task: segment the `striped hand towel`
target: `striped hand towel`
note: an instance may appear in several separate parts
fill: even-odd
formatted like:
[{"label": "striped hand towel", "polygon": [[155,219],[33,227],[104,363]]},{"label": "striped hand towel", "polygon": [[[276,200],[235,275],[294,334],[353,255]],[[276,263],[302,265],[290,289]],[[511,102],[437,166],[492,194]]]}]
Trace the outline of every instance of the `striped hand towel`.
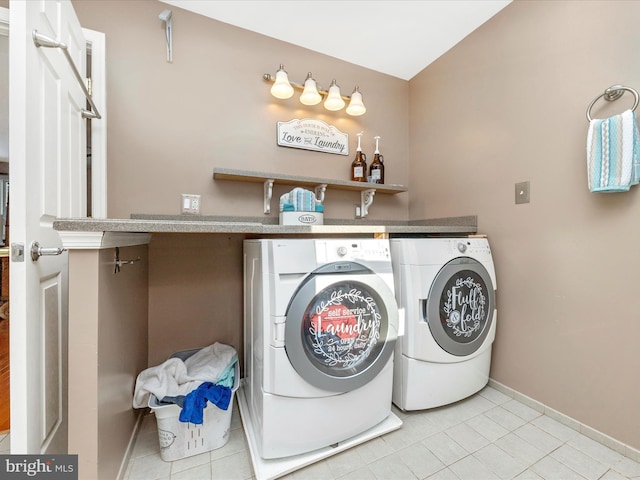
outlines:
[{"label": "striped hand towel", "polygon": [[621,114],[605,119],[594,119],[590,122],[587,141],[587,153],[588,185],[590,192],[615,192],[628,191],[631,185],[638,184],[640,177],[640,164],[638,123],[635,114],[630,109]]},{"label": "striped hand towel", "polygon": [[314,193],[301,187],[297,187],[287,193],[283,194],[280,198],[280,211],[298,211],[311,212],[316,211],[317,200]]}]

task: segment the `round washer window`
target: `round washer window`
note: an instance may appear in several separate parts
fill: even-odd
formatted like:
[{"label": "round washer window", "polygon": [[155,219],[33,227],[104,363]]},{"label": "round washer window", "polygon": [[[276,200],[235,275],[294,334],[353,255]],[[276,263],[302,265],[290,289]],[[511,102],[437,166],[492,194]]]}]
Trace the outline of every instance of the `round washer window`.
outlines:
[{"label": "round washer window", "polygon": [[371,381],[385,366],[393,351],[397,334],[398,312],[393,293],[381,278],[369,270],[363,271],[361,266],[352,273],[312,274],[302,283],[293,296],[286,314],[285,335],[285,348],[291,363],[300,376],[315,387],[337,392],[353,390]]},{"label": "round washer window", "polygon": [[329,372],[335,376],[351,376],[368,367],[367,358],[377,353],[380,349],[379,338],[386,339],[387,323],[382,321],[382,315],[386,313],[386,308],[381,304],[380,296],[366,285],[359,282],[342,281],[331,285],[313,298],[303,315],[301,335],[305,351],[310,361],[319,369]]}]

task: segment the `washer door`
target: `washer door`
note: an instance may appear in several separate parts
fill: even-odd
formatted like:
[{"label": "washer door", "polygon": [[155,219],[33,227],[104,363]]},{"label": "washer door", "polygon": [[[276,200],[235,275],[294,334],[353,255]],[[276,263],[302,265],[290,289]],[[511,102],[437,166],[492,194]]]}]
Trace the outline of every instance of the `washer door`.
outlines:
[{"label": "washer door", "polygon": [[458,356],[467,356],[472,354],[482,346],[484,340],[488,334],[494,317],[495,303],[495,292],[492,285],[491,277],[483,265],[474,259],[466,257],[460,257],[450,261],[443,266],[434,279],[427,300],[423,302],[423,320],[427,322],[432,335],[441,348],[450,354]]},{"label": "washer door", "polygon": [[398,312],[393,293],[383,279],[363,265],[353,262],[336,262],[325,265],[311,273],[296,290],[287,309],[285,329],[285,349],[292,365],[300,376],[311,385],[331,392],[344,392],[356,389],[370,382],[386,365],[394,349],[397,334]]}]

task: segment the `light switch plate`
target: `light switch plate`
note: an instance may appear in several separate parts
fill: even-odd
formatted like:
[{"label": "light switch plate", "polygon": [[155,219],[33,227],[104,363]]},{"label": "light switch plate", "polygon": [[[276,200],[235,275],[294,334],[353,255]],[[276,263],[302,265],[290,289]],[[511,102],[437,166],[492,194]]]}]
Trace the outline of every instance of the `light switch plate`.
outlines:
[{"label": "light switch plate", "polygon": [[200,214],[200,195],[192,194],[182,194],[182,206],[181,210],[182,214]]},{"label": "light switch plate", "polygon": [[530,184],[529,180],[524,182],[516,183],[515,186],[515,203],[517,204],[530,203]]}]

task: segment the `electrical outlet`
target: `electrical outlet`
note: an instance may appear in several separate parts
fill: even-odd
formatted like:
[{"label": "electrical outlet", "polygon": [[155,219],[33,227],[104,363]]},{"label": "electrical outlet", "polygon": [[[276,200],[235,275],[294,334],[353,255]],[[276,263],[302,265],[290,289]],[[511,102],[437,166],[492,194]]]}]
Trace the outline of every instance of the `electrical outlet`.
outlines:
[{"label": "electrical outlet", "polygon": [[356,219],[361,218],[361,206],[357,204],[354,204],[355,216]]},{"label": "electrical outlet", "polygon": [[517,204],[530,203],[530,184],[529,180],[524,182],[516,183],[515,186],[515,203]]},{"label": "electrical outlet", "polygon": [[182,205],[181,212],[184,214],[200,214],[200,195],[190,194],[182,194]]}]

